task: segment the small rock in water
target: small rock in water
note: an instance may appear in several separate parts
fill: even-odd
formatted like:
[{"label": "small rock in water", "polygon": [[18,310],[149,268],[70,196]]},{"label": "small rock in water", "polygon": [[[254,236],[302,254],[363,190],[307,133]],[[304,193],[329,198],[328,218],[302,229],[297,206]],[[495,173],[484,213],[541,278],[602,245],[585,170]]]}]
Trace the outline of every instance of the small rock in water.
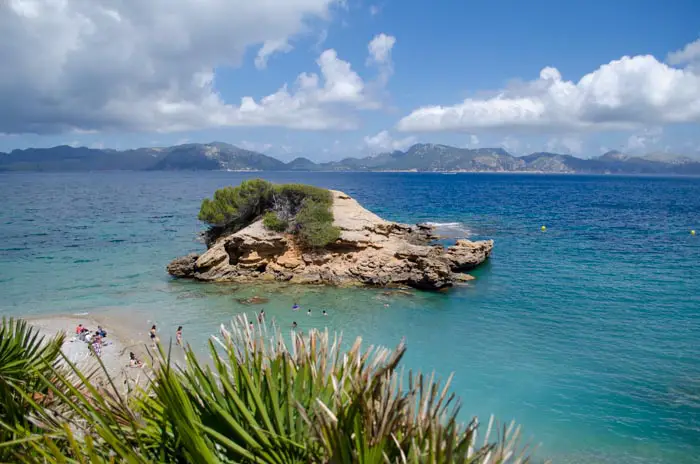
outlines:
[{"label": "small rock in water", "polygon": [[269,302],[269,299],[267,298],[256,296],[252,296],[254,297],[245,298],[241,298],[237,299],[238,302],[242,304],[248,304],[246,305],[257,304],[264,304]]}]

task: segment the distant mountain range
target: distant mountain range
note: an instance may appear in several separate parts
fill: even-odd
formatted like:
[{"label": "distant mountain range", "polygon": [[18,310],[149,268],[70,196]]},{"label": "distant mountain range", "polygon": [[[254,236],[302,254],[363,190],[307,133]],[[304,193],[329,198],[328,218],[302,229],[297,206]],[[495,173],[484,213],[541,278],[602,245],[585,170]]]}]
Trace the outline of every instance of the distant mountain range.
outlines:
[{"label": "distant mountain range", "polygon": [[656,153],[635,157],[613,150],[596,158],[582,159],[570,155],[542,152],[516,157],[501,148],[468,149],[436,144],[417,144],[404,151],[397,151],[361,158],[347,158],[339,161],[319,163],[301,157],[286,163],[269,156],[221,142],[205,144],[187,144],[161,148],[143,148],[123,151],[64,146],[15,150],[10,153],[0,153],[0,171],[40,171],[161,170],[221,170],[244,171],[404,171],[427,172],[524,172],[614,174],[659,174],[700,175],[700,161],[685,157],[663,153]]}]

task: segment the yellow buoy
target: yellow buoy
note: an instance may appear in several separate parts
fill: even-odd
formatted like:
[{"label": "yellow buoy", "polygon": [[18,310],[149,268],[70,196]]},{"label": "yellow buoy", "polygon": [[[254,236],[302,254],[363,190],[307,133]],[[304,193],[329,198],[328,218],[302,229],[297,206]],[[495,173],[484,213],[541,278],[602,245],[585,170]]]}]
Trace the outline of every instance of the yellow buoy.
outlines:
[{"label": "yellow buoy", "polygon": [[547,230],[546,226],[542,225],[541,227],[541,231],[543,231],[543,232]]},{"label": "yellow buoy", "polygon": [[695,230],[691,230],[690,233],[693,237],[694,236],[696,235],[696,231]]}]

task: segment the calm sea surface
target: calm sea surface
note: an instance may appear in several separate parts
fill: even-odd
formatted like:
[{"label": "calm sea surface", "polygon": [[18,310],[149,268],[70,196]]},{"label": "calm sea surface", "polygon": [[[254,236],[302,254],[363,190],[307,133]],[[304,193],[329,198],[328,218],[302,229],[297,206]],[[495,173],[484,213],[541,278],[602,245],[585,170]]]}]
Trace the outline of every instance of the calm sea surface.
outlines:
[{"label": "calm sea surface", "polygon": [[[302,328],[327,326],[350,337],[360,335],[369,343],[393,346],[404,336],[408,345],[406,366],[446,376],[455,371],[454,388],[462,397],[465,419],[476,413],[485,421],[492,412],[502,421],[517,420],[532,443],[542,443],[541,454],[560,462],[687,463],[700,461],[700,239],[688,231],[700,228],[700,179],[501,175],[267,173],[262,176],[275,182],[302,182],[343,190],[380,215],[399,222],[441,222],[443,232],[497,241],[491,261],[477,271],[473,285],[444,294],[384,295],[382,291],[305,288],[253,288],[174,281],[166,275],[165,266],[171,258],[203,248],[194,238],[202,227],[196,219],[200,201],[219,187],[235,184],[253,175],[221,172],[183,173],[116,173],[0,174],[0,315],[100,312],[123,314],[125,319],[157,322],[164,334],[182,324],[186,339],[203,348],[208,335],[240,311],[259,311],[235,300],[259,293],[271,298],[265,312],[284,325],[296,320]],[[313,316],[289,311],[294,300],[313,311]]]}]

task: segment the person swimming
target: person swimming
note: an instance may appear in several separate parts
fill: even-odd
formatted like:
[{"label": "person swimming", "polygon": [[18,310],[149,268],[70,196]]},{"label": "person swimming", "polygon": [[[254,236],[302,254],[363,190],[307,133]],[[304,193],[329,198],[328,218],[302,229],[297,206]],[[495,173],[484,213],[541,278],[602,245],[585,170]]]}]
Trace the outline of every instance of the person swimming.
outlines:
[{"label": "person swimming", "polygon": [[328,314],[326,310],[323,310],[322,314],[324,315],[322,316],[328,316]]},{"label": "person swimming", "polygon": [[309,317],[312,313],[312,312],[311,309],[307,310],[307,314]]},{"label": "person swimming", "polygon": [[293,329],[296,329],[297,327],[298,326],[296,321],[293,321],[292,326]]},{"label": "person swimming", "polygon": [[299,305],[295,302],[292,307],[293,312],[294,311],[298,311],[299,307]]},{"label": "person swimming", "polygon": [[264,310],[261,310],[258,316],[258,322],[262,324],[264,320],[265,316],[265,314]]}]

